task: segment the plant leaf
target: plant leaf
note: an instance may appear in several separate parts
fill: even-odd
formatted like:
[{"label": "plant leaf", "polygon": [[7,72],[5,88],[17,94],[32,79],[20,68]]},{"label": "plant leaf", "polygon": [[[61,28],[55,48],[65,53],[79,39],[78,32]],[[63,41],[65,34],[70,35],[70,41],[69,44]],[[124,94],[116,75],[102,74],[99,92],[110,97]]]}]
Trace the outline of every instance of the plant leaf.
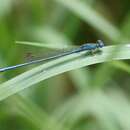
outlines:
[{"label": "plant leaf", "polygon": [[91,65],[99,63],[106,62],[114,60],[119,60],[130,59],[130,45],[121,45],[119,51],[118,49],[118,54],[116,51],[116,56],[115,56],[111,59],[107,59],[109,58],[111,54],[115,54],[112,52],[118,47],[116,46],[110,46],[102,48],[102,54],[98,55],[89,55],[91,54],[87,52],[88,55],[84,55],[86,54],[86,52],[78,53],[74,54],[59,58],[55,60],[49,61],[49,62],[34,68],[20,75],[15,77],[10,80],[5,82],[0,85],[0,100],[2,100],[24,89],[36,84],[37,83],[41,82],[41,81],[52,77],[65,72],[76,69]]}]

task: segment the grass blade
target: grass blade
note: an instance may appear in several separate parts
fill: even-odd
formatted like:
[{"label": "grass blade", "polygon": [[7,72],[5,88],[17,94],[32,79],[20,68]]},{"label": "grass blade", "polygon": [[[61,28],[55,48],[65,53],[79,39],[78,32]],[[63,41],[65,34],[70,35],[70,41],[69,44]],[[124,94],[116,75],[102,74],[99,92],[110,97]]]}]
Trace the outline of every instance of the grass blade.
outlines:
[{"label": "grass blade", "polygon": [[[85,55],[85,52],[71,55],[60,58],[49,62],[39,66],[18,76],[8,81],[1,84],[0,87],[0,100],[2,100],[24,89],[36,84],[37,83],[41,82],[41,81],[52,77],[65,72],[76,69],[81,68],[86,66],[104,62],[107,62],[111,60],[107,58],[112,54],[113,54],[113,50],[115,50],[116,46],[107,46],[109,47],[104,47],[102,50],[102,54],[100,55]],[[111,59],[112,60],[117,60],[130,59],[130,45],[122,45],[120,50],[118,50],[118,52],[116,56]]]},{"label": "grass blade", "polygon": [[79,18],[83,19],[86,22],[96,29],[104,35],[108,37],[110,39],[114,41],[118,41],[121,36],[121,35],[120,31],[107,20],[101,15],[91,7],[90,8],[89,4],[84,4],[84,2],[79,0],[71,0],[71,3],[70,0],[65,0],[67,1],[61,0],[55,0],[59,3],[65,6],[66,7],[75,14],[79,16]]}]

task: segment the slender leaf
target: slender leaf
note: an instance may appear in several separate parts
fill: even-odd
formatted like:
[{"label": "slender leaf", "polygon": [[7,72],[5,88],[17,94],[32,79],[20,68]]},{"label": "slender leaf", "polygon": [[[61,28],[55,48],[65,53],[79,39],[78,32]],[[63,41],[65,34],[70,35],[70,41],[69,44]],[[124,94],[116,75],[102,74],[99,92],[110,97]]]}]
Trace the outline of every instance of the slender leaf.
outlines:
[{"label": "slender leaf", "polygon": [[112,53],[113,55],[113,49],[114,51],[116,46],[112,46],[104,47],[102,50],[102,54],[98,55],[100,54],[91,55],[90,52],[87,52],[87,55],[85,52],[81,53],[74,54],[63,57],[49,62],[39,66],[18,76],[17,77],[10,80],[1,84],[0,87],[0,100],[2,100],[18,92],[35,84],[41,81],[52,77],[65,72],[83,67],[90,65],[92,65],[98,63],[107,62],[111,60],[117,60],[130,59],[130,45],[122,45],[118,51],[117,55],[111,59],[108,59],[108,58]]}]

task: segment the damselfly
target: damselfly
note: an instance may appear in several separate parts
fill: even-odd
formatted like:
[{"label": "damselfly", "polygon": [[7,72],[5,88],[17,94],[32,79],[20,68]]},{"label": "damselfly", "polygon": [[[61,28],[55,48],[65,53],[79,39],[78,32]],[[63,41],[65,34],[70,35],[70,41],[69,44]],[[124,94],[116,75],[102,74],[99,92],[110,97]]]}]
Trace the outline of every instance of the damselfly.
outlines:
[{"label": "damselfly", "polygon": [[86,43],[82,45],[77,48],[73,49],[74,50],[64,52],[57,55],[46,58],[44,58],[40,59],[27,62],[20,64],[19,64],[12,66],[1,68],[0,67],[0,72],[4,72],[5,71],[14,69],[25,66],[35,64],[40,63],[44,61],[50,60],[61,57],[66,56],[71,54],[76,53],[82,52],[87,50],[92,51],[97,49],[98,48],[102,48],[104,45],[103,41],[99,40],[98,39],[97,43]]}]

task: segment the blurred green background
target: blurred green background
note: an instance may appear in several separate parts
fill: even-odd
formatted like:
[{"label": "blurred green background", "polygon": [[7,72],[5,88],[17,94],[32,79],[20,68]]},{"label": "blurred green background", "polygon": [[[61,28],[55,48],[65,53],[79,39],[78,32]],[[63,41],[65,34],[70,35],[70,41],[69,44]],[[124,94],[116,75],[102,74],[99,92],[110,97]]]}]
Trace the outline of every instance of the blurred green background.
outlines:
[{"label": "blurred green background", "polygon": [[[44,81],[34,86],[24,90],[20,93],[5,100],[0,102],[0,130],[67,130],[130,130],[130,106],[129,97],[130,87],[130,72],[129,61],[120,61],[108,64],[106,63],[91,66],[69,72],[59,75]],[[34,54],[43,55],[52,51],[51,49],[43,48],[32,46],[17,44],[14,41],[24,41],[37,42],[45,44],[51,44],[72,45],[80,45],[86,42],[96,42],[97,38],[105,41],[105,45],[122,44],[129,43],[130,29],[130,0],[119,0],[75,0],[0,0],[0,67],[18,64],[24,62],[28,52]],[[10,79],[33,67],[24,67],[16,70],[0,73],[0,81],[1,83]]]}]

